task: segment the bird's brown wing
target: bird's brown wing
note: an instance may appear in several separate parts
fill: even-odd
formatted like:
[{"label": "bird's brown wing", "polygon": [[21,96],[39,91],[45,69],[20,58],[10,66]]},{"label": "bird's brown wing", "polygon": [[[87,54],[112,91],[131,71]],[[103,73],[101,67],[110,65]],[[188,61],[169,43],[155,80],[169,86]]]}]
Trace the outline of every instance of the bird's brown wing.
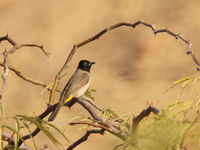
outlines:
[{"label": "bird's brown wing", "polygon": [[63,90],[62,95],[61,93],[60,102],[61,100],[64,101],[70,97],[70,96],[75,97],[76,92],[86,85],[87,85],[90,79],[90,74],[88,72],[80,70],[77,70],[75,74],[71,77],[69,81]]},{"label": "bird's brown wing", "polygon": [[90,80],[90,74],[88,72],[80,70],[77,70],[70,79],[64,88],[61,94],[60,98],[59,103],[55,110],[53,111],[48,120],[51,121],[53,121],[57,115],[59,111],[63,105],[66,99],[67,99],[71,96],[73,97],[77,95],[73,95],[79,90],[86,85],[87,85]]}]

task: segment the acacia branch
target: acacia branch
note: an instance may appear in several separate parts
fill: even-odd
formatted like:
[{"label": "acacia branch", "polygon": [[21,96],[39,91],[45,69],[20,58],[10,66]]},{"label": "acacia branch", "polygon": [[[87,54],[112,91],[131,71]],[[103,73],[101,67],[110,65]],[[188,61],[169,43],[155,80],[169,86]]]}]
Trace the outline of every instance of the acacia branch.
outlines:
[{"label": "acacia branch", "polygon": [[84,100],[91,104],[91,105],[99,111],[103,112],[104,110],[98,106],[92,101],[91,100],[84,97],[85,98],[81,98]]},{"label": "acacia branch", "polygon": [[49,101],[49,105],[54,103],[55,92],[58,86],[63,73],[65,69],[67,69],[70,62],[73,56],[77,50],[79,48],[99,38],[104,34],[107,33],[107,32],[120,27],[123,26],[135,28],[136,27],[139,25],[143,25],[146,27],[150,28],[153,32],[155,36],[160,33],[166,33],[177,39],[179,39],[183,41],[184,43],[188,45],[187,55],[191,55],[191,56],[193,60],[197,65],[197,70],[200,71],[200,64],[196,57],[192,51],[191,49],[192,45],[188,40],[184,39],[182,35],[178,34],[176,34],[173,32],[167,29],[160,29],[156,30],[154,25],[147,23],[143,21],[138,21],[134,23],[133,24],[124,22],[116,24],[104,29],[95,35],[79,43],[74,45],[67,58],[64,64],[61,68],[59,72],[56,75],[54,81],[52,90],[50,93]]},{"label": "acacia branch", "polygon": [[23,47],[36,47],[42,50],[43,53],[47,56],[49,56],[49,53],[45,50],[44,49],[42,45],[32,44],[19,44],[12,39],[12,38],[8,36],[8,33],[7,35],[0,37],[0,42],[4,41],[8,41],[13,47],[12,49],[8,51],[8,54],[12,54],[13,53],[17,50]]},{"label": "acacia branch", "polygon": [[92,105],[88,102],[84,100],[86,99],[82,98],[78,98],[77,101],[77,102],[87,110],[94,120],[102,122],[104,122],[104,121],[98,114],[95,110],[93,106],[94,105]]}]

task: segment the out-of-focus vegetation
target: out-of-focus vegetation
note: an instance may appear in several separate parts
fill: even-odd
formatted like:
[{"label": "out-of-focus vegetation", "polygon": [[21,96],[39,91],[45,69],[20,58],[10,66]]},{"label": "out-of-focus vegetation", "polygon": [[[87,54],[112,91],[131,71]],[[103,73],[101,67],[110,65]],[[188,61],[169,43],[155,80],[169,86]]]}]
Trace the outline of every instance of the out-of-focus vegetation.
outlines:
[{"label": "out-of-focus vegetation", "polygon": [[[125,115],[119,115],[111,109],[105,109],[101,114],[103,118],[110,118],[107,120],[111,121],[118,122],[120,133],[116,134],[116,139],[119,135],[125,137],[120,145],[113,145],[114,149],[139,150],[147,150],[151,149],[162,150],[198,150],[200,146],[199,142],[200,138],[199,130],[200,132],[200,100],[196,98],[191,98],[191,100],[183,101],[179,100],[166,106],[160,110],[159,114],[152,114],[146,117],[141,121],[137,127],[133,129],[132,117]],[[69,141],[66,135],[67,133],[62,131],[54,125],[43,120],[38,119],[37,117],[33,117],[22,115],[17,115],[11,119],[15,119],[15,128],[10,127],[6,124],[6,120],[1,120],[1,133],[6,133],[10,135],[10,140],[17,141],[22,137],[21,130],[26,130],[27,134],[31,134],[32,125],[39,128],[45,135],[47,139],[49,139],[58,147],[65,149],[67,144]],[[181,86],[181,92],[185,92],[184,89],[190,83],[192,83],[191,88],[194,84],[198,83],[199,79],[192,77],[186,77],[173,82],[172,86],[167,90],[174,90],[174,88],[180,84]],[[48,129],[53,127],[61,136],[66,141],[65,144],[58,141],[56,136]],[[84,121],[89,119],[78,116],[72,118],[70,122],[78,119]],[[31,138],[34,149],[38,149],[37,142],[36,143],[33,137]],[[81,130],[83,130],[91,128],[88,125],[84,125],[80,127],[78,132]],[[1,137],[1,149],[7,144],[2,140],[6,137]],[[87,95],[91,98],[92,94],[95,90],[93,89],[88,91]],[[18,149],[17,144],[12,149]],[[120,143],[120,139],[118,142]]]}]

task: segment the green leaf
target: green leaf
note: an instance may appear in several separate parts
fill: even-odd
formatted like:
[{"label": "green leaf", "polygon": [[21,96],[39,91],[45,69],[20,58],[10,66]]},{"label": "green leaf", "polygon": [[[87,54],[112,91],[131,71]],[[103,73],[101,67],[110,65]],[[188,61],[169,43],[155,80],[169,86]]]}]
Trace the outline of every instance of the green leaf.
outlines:
[{"label": "green leaf", "polygon": [[88,89],[84,94],[84,95],[94,101],[95,99],[95,98],[92,94],[97,91],[94,89]]},{"label": "green leaf", "polygon": [[42,124],[40,119],[35,117],[31,117],[24,115],[16,115],[16,117],[20,118],[26,121],[30,121],[28,122],[32,123],[40,129],[55,145],[61,145],[61,144],[49,131],[46,127]]},{"label": "green leaf", "polygon": [[105,109],[102,113],[107,116],[111,117],[115,117],[115,118],[119,116],[112,110],[108,108],[109,109]]},{"label": "green leaf", "polygon": [[61,130],[51,123],[47,122],[49,121],[42,120],[42,122],[48,125],[53,128],[61,135],[62,135],[62,138],[63,136],[65,140],[69,143],[70,142],[68,138],[65,136],[64,132],[61,131]]}]

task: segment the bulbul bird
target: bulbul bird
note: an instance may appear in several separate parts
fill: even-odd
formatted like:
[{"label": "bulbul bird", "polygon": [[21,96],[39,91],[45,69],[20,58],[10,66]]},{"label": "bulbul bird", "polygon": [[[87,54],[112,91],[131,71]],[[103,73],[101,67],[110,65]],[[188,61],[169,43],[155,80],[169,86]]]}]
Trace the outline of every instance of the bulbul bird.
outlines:
[{"label": "bulbul bird", "polygon": [[[79,63],[77,68],[74,74],[73,74],[64,88],[61,94],[59,101],[59,103],[56,108],[52,113],[49,118],[48,121],[53,121],[57,115],[59,111],[64,104],[69,103],[69,105],[71,105],[70,102],[73,98],[78,98],[82,96],[86,91],[88,88],[89,87],[91,78],[90,71],[92,65],[96,63],[95,62],[91,62],[87,60],[81,60]],[[72,103],[74,103],[73,101]]]}]

